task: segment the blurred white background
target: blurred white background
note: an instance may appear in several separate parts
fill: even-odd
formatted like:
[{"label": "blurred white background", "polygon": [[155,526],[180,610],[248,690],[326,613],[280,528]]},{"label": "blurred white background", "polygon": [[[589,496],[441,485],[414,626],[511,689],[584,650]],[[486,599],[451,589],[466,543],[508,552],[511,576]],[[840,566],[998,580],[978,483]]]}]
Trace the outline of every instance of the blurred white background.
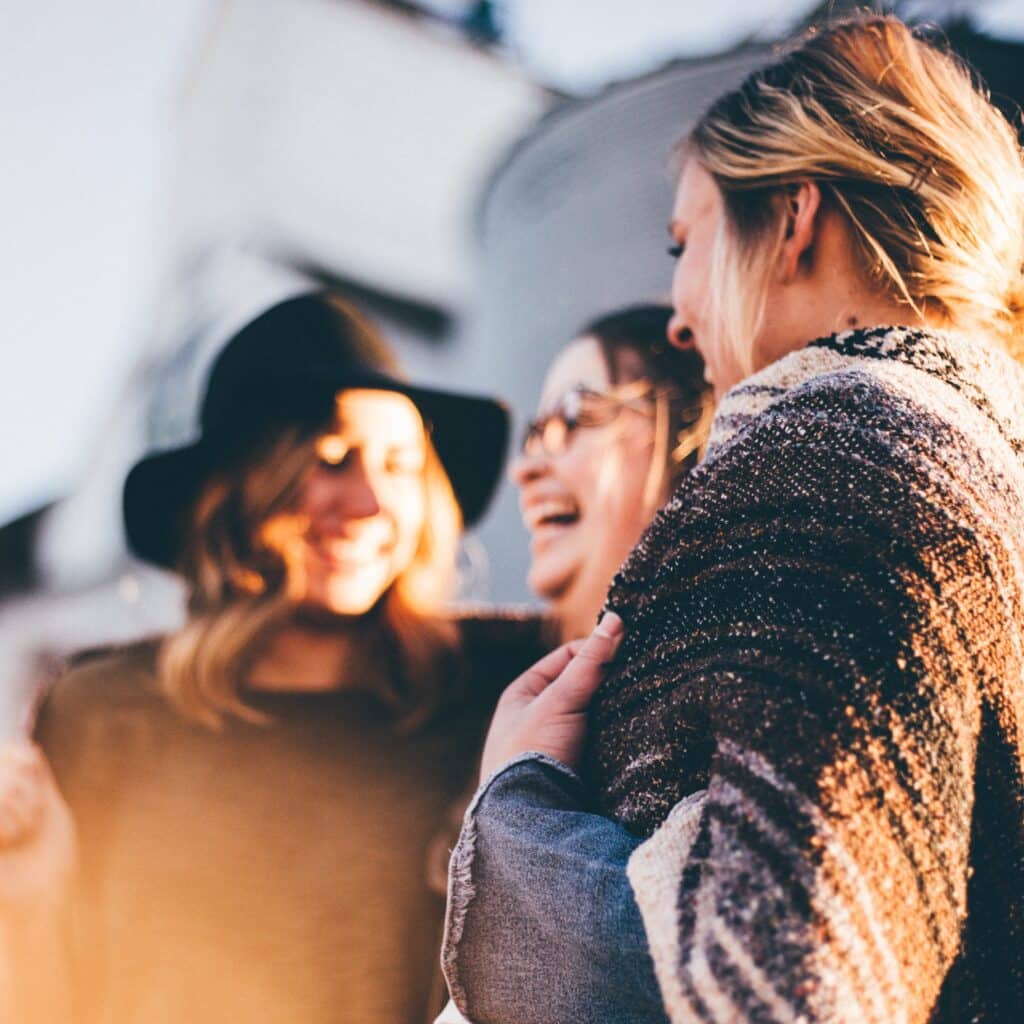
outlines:
[{"label": "blurred white background", "polygon": [[[306,279],[338,284],[367,306],[420,378],[453,386],[498,388],[528,413],[546,361],[576,325],[618,302],[656,298],[667,288],[669,269],[661,254],[669,182],[664,155],[705,101],[816,10],[847,7],[839,0],[545,0],[381,2],[366,0],[104,0],[85,5],[64,0],[0,1],[0,125],[0,275],[5,303],[0,393],[0,684],[34,674],[40,656],[166,627],[180,611],[174,581],[128,560],[119,530],[119,487],[125,469],[146,445],[188,432],[189,402],[213,347],[239,319]],[[524,599],[525,541],[507,490],[480,535],[489,560],[470,596]],[[966,14],[976,28],[1006,40],[1024,39],[1024,0],[906,0],[900,12],[945,21]],[[0,685],[0,728],[21,699]]]}]

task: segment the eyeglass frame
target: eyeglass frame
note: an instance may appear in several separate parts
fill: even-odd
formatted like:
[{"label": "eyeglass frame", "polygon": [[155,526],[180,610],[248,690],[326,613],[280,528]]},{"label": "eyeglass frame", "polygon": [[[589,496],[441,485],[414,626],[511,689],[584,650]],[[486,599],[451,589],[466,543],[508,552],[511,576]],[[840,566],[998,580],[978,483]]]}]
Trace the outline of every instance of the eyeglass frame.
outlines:
[{"label": "eyeglass frame", "polygon": [[[519,446],[520,455],[530,456],[534,441],[539,447],[539,451],[551,459],[565,453],[575,432],[580,429],[611,425],[622,412],[628,409],[653,418],[655,409],[638,406],[640,402],[653,403],[658,395],[657,389],[646,380],[639,380],[610,391],[596,391],[581,385],[569,389],[561,395],[552,409],[528,421],[523,431]],[[591,418],[582,419],[583,408],[582,404],[585,399],[602,401],[611,411],[611,415],[590,414]],[[550,428],[560,424],[558,439],[552,442]],[[575,401],[576,409],[567,409],[567,404]]]}]

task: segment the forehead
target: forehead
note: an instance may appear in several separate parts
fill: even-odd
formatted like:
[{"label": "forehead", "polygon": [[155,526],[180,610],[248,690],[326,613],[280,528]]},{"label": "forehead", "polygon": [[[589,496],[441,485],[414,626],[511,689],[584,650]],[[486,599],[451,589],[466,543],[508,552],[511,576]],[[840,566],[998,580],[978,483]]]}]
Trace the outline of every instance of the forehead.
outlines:
[{"label": "forehead", "polygon": [[549,408],[570,390],[581,387],[595,391],[607,391],[611,385],[605,360],[602,351],[594,339],[584,336],[573,341],[559,354],[549,369],[545,379],[540,402],[541,408]]},{"label": "forehead", "polygon": [[412,444],[423,441],[424,433],[423,421],[416,407],[410,399],[404,395],[389,391],[362,389],[352,389],[339,392],[335,397],[335,429],[353,440],[357,439],[364,443],[368,441],[390,444]]},{"label": "forehead", "polygon": [[685,163],[677,185],[672,215],[674,222],[679,222],[682,227],[690,227],[704,218],[716,216],[722,207],[721,193],[714,180],[697,159],[691,157]]}]

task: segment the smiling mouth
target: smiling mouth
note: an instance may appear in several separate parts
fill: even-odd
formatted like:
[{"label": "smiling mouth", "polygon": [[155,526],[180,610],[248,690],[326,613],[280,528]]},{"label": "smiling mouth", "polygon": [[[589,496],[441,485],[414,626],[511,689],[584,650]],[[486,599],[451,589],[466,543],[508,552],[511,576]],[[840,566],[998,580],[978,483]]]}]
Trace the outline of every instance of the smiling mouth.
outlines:
[{"label": "smiling mouth", "polygon": [[565,528],[576,524],[580,518],[580,512],[576,502],[557,500],[539,502],[532,504],[525,509],[524,515],[528,529],[532,532],[547,528]]},{"label": "smiling mouth", "polygon": [[314,545],[314,549],[323,561],[336,568],[344,569],[361,567],[380,560],[388,555],[387,545],[379,541],[361,541],[320,541]]}]

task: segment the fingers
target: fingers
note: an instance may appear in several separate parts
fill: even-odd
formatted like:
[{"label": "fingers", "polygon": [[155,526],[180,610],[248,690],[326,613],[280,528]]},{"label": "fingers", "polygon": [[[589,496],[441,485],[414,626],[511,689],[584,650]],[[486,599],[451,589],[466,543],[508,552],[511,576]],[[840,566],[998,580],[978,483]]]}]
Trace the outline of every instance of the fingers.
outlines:
[{"label": "fingers", "polygon": [[606,667],[615,657],[624,632],[623,622],[615,612],[607,612],[583,643],[557,680],[556,684],[548,687],[546,699],[556,703],[560,713],[571,713],[584,710],[604,677]]}]

